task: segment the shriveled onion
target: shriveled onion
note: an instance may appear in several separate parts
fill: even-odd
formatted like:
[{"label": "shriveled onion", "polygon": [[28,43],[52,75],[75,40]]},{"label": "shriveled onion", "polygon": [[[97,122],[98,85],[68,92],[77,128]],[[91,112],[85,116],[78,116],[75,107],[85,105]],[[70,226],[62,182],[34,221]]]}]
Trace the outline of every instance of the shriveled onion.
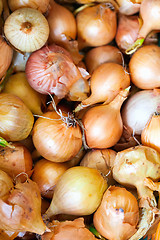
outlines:
[{"label": "shriveled onion", "polygon": [[41,48],[46,42],[48,38],[49,34],[49,28],[48,23],[46,19],[43,15],[42,13],[35,9],[29,8],[20,8],[16,10],[11,14],[9,16],[6,20],[4,26],[4,31],[5,35],[8,40],[14,47],[23,52],[32,52],[36,50]]},{"label": "shriveled onion", "polygon": [[61,222],[57,221],[53,221],[50,224],[51,233],[44,233],[42,236],[42,240],[53,240],[51,239],[58,240],[86,240],[84,239],[91,240],[96,240],[96,239],[92,233],[86,228],[84,222],[84,218],[78,218],[72,221],[67,221]]},{"label": "shriveled onion", "polygon": [[160,143],[159,139],[160,133],[160,115],[155,113],[145,127],[142,132],[141,136],[141,140],[143,145],[151,147],[155,149],[160,152]]},{"label": "shriveled onion", "polygon": [[160,47],[159,47],[155,45],[146,45],[137,50],[137,51],[132,57],[129,63],[129,70],[131,75],[131,79],[134,84],[135,85],[139,88],[144,89],[151,89],[160,87],[160,70],[159,66],[160,56]]},{"label": "shriveled onion", "polygon": [[37,184],[29,179],[26,182],[22,183],[21,182],[17,183],[10,193],[5,202],[1,198],[0,201],[0,229],[4,230],[21,232],[19,231],[28,231],[33,232],[39,234],[43,234],[47,228],[42,219],[41,214],[41,197]]},{"label": "shriveled onion", "polygon": [[9,141],[19,141],[24,139],[27,138],[31,131],[33,126],[34,120],[34,118],[31,112],[28,108],[23,102],[20,98],[12,94],[6,93],[1,93],[0,96],[0,135]]},{"label": "shriveled onion", "polygon": [[113,5],[109,3],[102,3],[94,6],[88,7],[79,12],[76,17],[77,23],[78,38],[79,48],[81,49],[87,46],[101,46],[110,43],[114,38],[116,33],[117,23],[116,11],[114,9]]},{"label": "shriveled onion", "polygon": [[3,91],[3,92],[13,94],[19,97],[34,114],[42,115],[43,114],[41,109],[42,101],[42,96],[30,86],[26,78],[25,73],[26,72],[21,72],[11,75],[5,84]]},{"label": "shriveled onion", "polygon": [[93,104],[102,102],[109,103],[115,98],[120,91],[126,88],[130,85],[130,77],[126,70],[120,65],[116,63],[104,63],[102,64],[96,68],[92,75],[90,80],[91,90],[91,94],[88,98],[84,100],[76,107],[75,111],[78,111],[88,106]]},{"label": "shriveled onion", "polygon": [[7,173],[0,169],[0,198],[2,198],[9,194],[10,190],[12,189],[13,185],[12,179],[9,177]]},{"label": "shriveled onion", "polygon": [[82,78],[82,76],[79,70],[75,65],[68,51],[63,48],[53,44],[49,46],[44,47],[37,51],[31,54],[27,62],[26,67],[26,73],[27,79],[30,85],[37,91],[44,94],[49,94],[47,93],[54,94],[59,98],[63,98],[69,91],[72,85],[77,81]]},{"label": "shriveled onion", "polygon": [[122,110],[122,118],[124,126],[127,128],[128,132],[140,135],[150,119],[154,112],[159,112],[160,110],[159,105],[160,107],[160,91],[159,89],[156,89],[152,90],[143,90],[138,92],[133,95],[128,99],[127,100]]},{"label": "shriveled onion", "polygon": [[32,177],[32,180],[37,183],[38,186],[43,197],[51,198],[52,199],[55,186],[58,180],[61,176],[68,168],[67,164],[65,163],[56,163],[49,161],[48,161],[45,159],[40,159],[35,165],[33,170],[34,170]]},{"label": "shriveled onion", "polygon": [[49,6],[49,0],[42,0],[44,1],[38,0],[20,0],[22,1],[18,0],[8,0],[9,8],[10,6],[11,11],[14,11],[18,9],[23,7],[24,9],[24,7],[33,8],[38,10],[42,12],[42,13],[46,12]]},{"label": "shriveled onion", "polygon": [[86,141],[89,148],[109,148],[116,144],[120,138],[122,134],[123,130],[123,125],[120,110],[122,104],[126,98],[128,94],[128,88],[127,90],[121,91],[113,101],[108,104],[104,105],[97,106],[90,109],[85,113],[82,119],[83,125],[84,125]]},{"label": "shriveled onion", "polygon": [[0,79],[4,76],[8,69],[11,63],[13,55],[13,51],[12,49],[6,42],[3,38],[4,37],[0,36],[0,51],[1,55],[0,64]]},{"label": "shriveled onion", "polygon": [[100,174],[98,170],[86,167],[80,166],[76,166],[78,167],[73,167],[67,170],[62,176],[57,183],[55,187],[53,198],[49,208],[46,212],[47,217],[51,217],[54,215],[61,213],[75,215],[87,215],[91,214],[96,210],[100,203],[103,194],[107,187],[107,183]]},{"label": "shriveled onion", "polygon": [[94,214],[93,221],[95,227],[101,235],[110,240],[125,240],[130,238],[137,230],[137,226],[139,219],[139,209],[137,199],[128,191],[124,188],[112,186],[107,189],[107,190],[104,194],[102,201],[99,207]]},{"label": "shriveled onion", "polygon": [[80,127],[75,121],[75,120],[70,117],[68,117],[68,114],[64,113],[61,116],[54,111],[52,112],[47,112],[41,116],[43,118],[39,118],[35,123],[33,130],[33,142],[36,148],[41,155],[48,160],[55,162],[64,162],[69,160],[75,156],[79,151],[82,145],[82,135]]},{"label": "shriveled onion", "polygon": [[107,46],[101,46],[94,48],[93,48],[89,51],[87,53],[85,57],[85,60],[86,66],[90,74],[94,73],[93,72],[100,64],[108,62],[112,62],[120,64],[122,64],[122,58],[123,58],[122,54],[119,49],[115,47],[110,45],[105,45]]},{"label": "shriveled onion", "polygon": [[28,149],[21,144],[19,143],[15,143],[11,145],[15,148],[7,148],[9,147],[4,148],[0,147],[0,169],[1,169],[7,173],[10,177],[14,178],[19,174],[22,172],[23,172],[27,173],[30,178],[32,171],[31,172],[32,167],[32,160],[31,155]]}]

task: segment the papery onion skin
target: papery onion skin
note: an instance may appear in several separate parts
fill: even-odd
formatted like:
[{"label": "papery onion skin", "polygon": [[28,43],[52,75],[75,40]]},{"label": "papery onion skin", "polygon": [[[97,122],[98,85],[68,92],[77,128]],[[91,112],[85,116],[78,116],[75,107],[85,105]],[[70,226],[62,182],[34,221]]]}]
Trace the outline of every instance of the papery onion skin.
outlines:
[{"label": "papery onion skin", "polygon": [[[19,97],[26,105],[32,112],[34,114],[41,115],[43,114],[41,108],[42,102],[41,97],[42,99],[42,96],[30,86],[26,78],[25,73],[26,72],[21,72],[11,75],[5,84],[4,89],[3,87],[3,92],[13,94]],[[30,99],[29,101],[27,100]]]},{"label": "papery onion skin", "polygon": [[159,142],[160,136],[160,115],[158,114],[154,114],[143,130],[141,136],[141,140],[143,145],[154,148],[155,149],[160,152],[160,140]]},{"label": "papery onion skin", "polygon": [[122,112],[122,118],[124,126],[126,127],[128,132],[132,134],[136,134],[140,135],[150,119],[154,112],[159,112],[160,110],[160,91],[159,89],[156,89],[152,90],[143,90],[138,92],[133,95],[128,99],[123,107]]},{"label": "papery onion skin", "polygon": [[57,183],[54,192],[53,198],[51,204],[49,208],[46,212],[46,215],[49,217],[60,213],[74,215],[87,215],[91,214],[96,210],[100,203],[103,194],[107,187],[107,183],[101,175],[99,171],[95,169],[90,168],[81,166],[77,166],[69,169],[64,173]]},{"label": "papery onion skin", "polygon": [[11,14],[9,16],[6,20],[4,26],[4,32],[7,39],[14,47],[23,52],[31,52],[36,51],[36,50],[41,48],[46,42],[48,38],[49,34],[49,27],[48,23],[46,19],[43,15],[42,13],[35,9],[29,8],[21,8],[16,10]]},{"label": "papery onion skin", "polygon": [[49,161],[45,159],[42,159],[37,162],[36,163],[33,170],[34,170],[32,177],[32,180],[37,183],[38,186],[40,190],[42,196],[47,198],[52,199],[54,191],[54,188],[58,180],[61,176],[68,168],[67,164],[65,163],[56,163]]},{"label": "papery onion skin", "polygon": [[0,79],[4,76],[8,69],[11,63],[13,55],[13,51],[12,49],[3,38],[4,37],[0,36],[0,50],[1,54],[0,67]]},{"label": "papery onion skin", "polygon": [[112,62],[120,64],[122,64],[122,58],[123,58],[122,54],[119,49],[115,47],[110,45],[105,45],[107,46],[101,46],[94,48],[87,52],[86,57],[85,55],[85,60],[86,66],[90,74],[94,73],[93,72],[100,64],[108,62]]},{"label": "papery onion skin", "polygon": [[51,227],[50,226],[51,232],[52,233],[46,233],[42,235],[42,240],[76,240],[96,240],[96,239],[92,233],[85,227],[84,220],[83,218],[78,218],[72,221],[63,221],[65,222],[52,221],[52,223],[50,223]]},{"label": "papery onion skin", "polygon": [[7,173],[0,169],[0,198],[2,198],[9,194],[9,193],[13,186],[13,182],[11,178],[9,177]]},{"label": "papery onion skin", "polygon": [[145,89],[151,89],[160,87],[160,70],[159,66],[160,58],[160,47],[159,47],[155,45],[146,45],[137,50],[137,52],[132,56],[130,61],[129,64],[129,71],[131,75],[131,80],[135,86],[136,85],[138,88]]},{"label": "papery onion skin", "polygon": [[33,163],[31,155],[28,149],[21,144],[19,143],[15,143],[11,145],[14,147],[12,148],[6,148],[0,147],[0,169],[1,169],[7,173],[10,177],[14,178],[19,174],[22,172],[27,174],[30,177],[32,173],[32,167]]},{"label": "papery onion skin", "polygon": [[122,104],[128,94],[128,90],[125,90],[120,92],[118,96],[111,102],[109,104],[103,105],[104,104],[94,107],[93,107],[87,111],[84,115],[82,119],[82,122],[84,126],[85,132],[86,142],[89,148],[99,148],[97,149],[105,148],[109,148],[113,146],[117,143],[121,136],[123,131],[123,125],[120,110]]},{"label": "papery onion skin", "polygon": [[18,0],[8,0],[8,4],[10,9],[12,10],[10,11],[14,11],[20,8],[24,7],[28,7],[36,9],[42,12],[42,13],[46,12],[49,6],[49,0],[42,0],[44,1],[38,0],[20,0],[22,1]]},{"label": "papery onion skin", "polygon": [[15,51],[13,55],[12,64],[12,65],[14,72],[25,72],[25,69],[26,63],[31,53],[25,53],[23,54]]},{"label": "papery onion skin", "polygon": [[[47,112],[41,116],[44,118],[39,118],[35,123],[33,130],[33,142],[36,148],[41,155],[48,160],[55,162],[65,162],[69,160],[75,156],[79,151],[82,145],[82,135],[81,130],[79,125],[72,126],[68,127],[67,125],[56,112]],[[63,113],[63,117],[68,117],[68,114]]]},{"label": "papery onion skin", "polygon": [[111,10],[108,4],[107,3],[103,3],[95,6],[85,8],[85,9],[78,13],[76,17],[77,23],[78,38],[79,48],[81,49],[87,46],[101,46],[110,43],[114,38],[116,33],[117,25],[117,19],[115,10]]},{"label": "papery onion skin", "polygon": [[71,57],[68,51],[63,48],[53,44],[49,46],[44,47],[37,51],[31,54],[27,62],[26,67],[26,73],[27,79],[32,88],[43,94],[54,94],[60,99],[64,97],[68,93],[71,86],[82,77],[80,72],[73,62]]},{"label": "papery onion skin", "polygon": [[21,99],[14,95],[6,93],[1,93],[0,96],[0,135],[8,141],[19,141],[24,139],[27,138],[31,131],[33,126],[34,120],[34,118],[31,112]]},{"label": "papery onion skin", "polygon": [[107,189],[108,190],[104,193],[102,201],[99,207],[94,214],[93,221],[95,227],[100,234],[106,238],[110,240],[124,240],[128,239],[137,231],[136,227],[138,223],[139,217],[139,210],[138,203],[135,197],[128,191],[124,188],[117,187],[113,186],[112,186]]}]

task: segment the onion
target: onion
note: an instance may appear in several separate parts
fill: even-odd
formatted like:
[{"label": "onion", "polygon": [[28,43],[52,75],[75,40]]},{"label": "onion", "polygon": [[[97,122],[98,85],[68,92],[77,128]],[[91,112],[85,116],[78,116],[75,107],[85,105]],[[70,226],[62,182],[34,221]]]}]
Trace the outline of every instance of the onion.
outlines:
[{"label": "onion", "polygon": [[84,222],[84,218],[78,218],[72,221],[62,221],[64,222],[53,221],[50,224],[51,233],[44,233],[41,238],[43,239],[41,240],[53,240],[51,239],[58,240],[86,240],[84,239],[91,240],[96,240],[96,239],[92,233],[86,228]]},{"label": "onion", "polygon": [[[116,181],[125,186],[129,186],[133,187],[133,186],[137,188],[139,201],[139,205],[142,211],[142,216],[140,217],[140,221],[138,227],[138,231],[132,236],[131,240],[139,239],[143,237],[146,233],[155,219],[155,214],[160,212],[157,208],[157,203],[153,192],[156,189],[152,189],[146,185],[149,182],[158,181],[160,177],[160,155],[157,151],[152,148],[145,146],[139,146],[129,148],[123,151],[117,153],[112,170],[113,170],[113,176]],[[148,180],[149,177],[153,180]]]},{"label": "onion", "polygon": [[101,46],[109,43],[114,39],[116,32],[117,24],[117,20],[116,13],[112,4],[108,3],[102,3],[97,5],[89,7],[88,7],[79,12],[76,17],[77,23],[78,38],[79,48],[81,49],[87,46]]},{"label": "onion", "polygon": [[41,155],[42,156],[48,160],[55,162],[64,162],[69,160],[73,158],[79,151],[82,145],[82,135],[80,127],[73,118],[68,116],[69,115],[65,113],[61,114],[57,114],[57,113],[53,111],[54,112],[47,112],[41,116],[43,118],[39,118],[35,123],[33,130],[33,142],[35,146],[35,147]]},{"label": "onion", "polygon": [[13,188],[13,184],[12,180],[8,175],[7,173],[0,169],[0,198],[2,198],[9,194],[11,189]]},{"label": "onion", "polygon": [[33,232],[38,234],[42,234],[47,230],[48,230],[42,219],[41,214],[41,198],[39,190],[37,184],[32,181],[28,178],[27,181],[23,183],[20,182],[16,184],[10,193],[7,197],[6,201],[3,201],[3,199],[0,199],[0,229],[14,232],[27,231]]},{"label": "onion", "polygon": [[129,133],[131,133],[140,135],[150,119],[154,112],[158,112],[160,111],[159,106],[160,108],[160,92],[159,88],[154,90],[143,90],[136,93],[129,98],[124,106],[122,110],[122,118],[124,126],[126,127]]},{"label": "onion", "polygon": [[53,0],[52,0],[50,5],[51,5],[47,18],[50,29],[49,40],[49,44],[54,43],[65,48],[66,49],[70,52],[75,63],[78,64],[80,60],[84,57],[79,53],[78,46],[78,45],[77,41],[75,41],[77,33],[77,29],[75,17],[74,17],[73,13],[66,8],[57,3]]},{"label": "onion", "polygon": [[37,183],[38,186],[43,197],[51,198],[52,199],[55,186],[58,180],[61,176],[67,169],[68,167],[66,163],[56,163],[49,161],[48,161],[45,159],[41,159],[35,164],[34,168],[34,172],[32,176],[32,180]]},{"label": "onion", "polygon": [[0,79],[4,76],[8,69],[11,63],[13,55],[13,51],[12,49],[6,42],[3,38],[4,37],[0,36],[0,50],[1,54],[0,67]]},{"label": "onion", "polygon": [[138,12],[139,12],[140,6],[140,2],[141,4],[142,0],[137,1],[127,0],[116,0],[119,5],[119,11],[121,14],[128,15],[132,15]]},{"label": "onion", "polygon": [[85,60],[86,66],[90,74],[92,74],[95,69],[100,65],[104,63],[110,62],[119,63],[117,64],[122,64],[122,58],[123,58],[122,54],[119,49],[115,47],[110,45],[105,45],[107,46],[102,46],[94,48],[93,48],[89,51],[87,53],[85,57]]},{"label": "onion", "polygon": [[139,88],[144,89],[151,89],[155,88],[160,87],[160,70],[159,66],[160,56],[160,47],[159,47],[155,45],[146,45],[139,49],[132,57],[129,63],[129,70],[131,75],[131,79],[134,84],[135,85]]},{"label": "onion", "polygon": [[8,0],[9,8],[10,6],[11,11],[14,11],[18,9],[23,7],[24,9],[24,7],[33,8],[38,10],[42,12],[43,13],[47,11],[49,4],[49,0],[42,0],[44,1],[38,0]]},{"label": "onion", "polygon": [[89,148],[109,148],[113,146],[117,143],[121,136],[123,131],[123,125],[120,110],[122,104],[126,98],[128,94],[129,90],[128,89],[121,91],[117,96],[111,103],[104,105],[97,106],[90,109],[85,113],[82,119],[85,131],[86,142]]},{"label": "onion", "polygon": [[6,37],[11,44],[17,49],[23,52],[32,52],[36,50],[41,48],[46,42],[48,38],[49,34],[49,28],[48,23],[46,19],[43,15],[42,13],[35,9],[29,8],[21,8],[16,10],[11,14],[10,15],[5,22],[4,27],[4,32]]},{"label": "onion", "polygon": [[143,44],[144,40],[147,36],[152,30],[160,30],[160,25],[159,21],[160,15],[160,5],[159,1],[155,0],[143,0],[140,6],[140,18],[142,19],[143,23],[140,29],[138,34],[137,39],[126,51],[127,54],[130,54],[134,52]]},{"label": "onion", "polygon": [[24,53],[24,54],[14,51],[12,62],[12,67],[15,73],[16,72],[20,72],[20,71],[24,72],[25,70],[26,63],[31,53]]},{"label": "onion", "polygon": [[14,178],[19,174],[22,172],[27,173],[28,176],[30,177],[32,173],[32,170],[31,172],[33,162],[32,161],[31,155],[28,149],[21,144],[19,143],[15,143],[11,146],[15,148],[5,148],[0,147],[0,169],[6,172],[10,177]]},{"label": "onion", "polygon": [[93,222],[95,227],[101,235],[110,240],[125,240],[130,238],[137,230],[136,228],[139,220],[139,210],[138,203],[135,197],[128,191],[124,188],[117,187],[113,186],[112,186],[107,189],[107,190],[104,195],[101,203],[99,207],[94,214]]},{"label": "onion", "polygon": [[0,135],[6,139],[8,141],[19,141],[24,139],[27,138],[31,131],[33,126],[34,120],[34,118],[31,112],[28,108],[23,102],[22,100],[14,95],[5,93],[1,93],[0,96],[0,117],[1,121],[0,128]]},{"label": "onion", "polygon": [[[43,114],[41,108],[42,102],[42,98],[41,94],[37,93],[33,88],[32,89],[28,82],[25,75],[25,72],[20,72],[13,75],[11,75],[5,84],[3,91],[3,92],[13,94],[19,97],[32,112],[32,113],[36,114],[41,115]],[[29,101],[27,100],[30,99]]]},{"label": "onion", "polygon": [[69,91],[72,85],[82,77],[80,72],[73,62],[71,57],[68,51],[63,48],[56,45],[47,46],[42,48],[36,52],[32,53],[27,62],[26,67],[26,73],[27,79],[30,85],[37,91],[44,94],[49,94],[47,93],[54,94],[59,98],[63,98]]},{"label": "onion", "polygon": [[141,140],[143,145],[151,147],[155,149],[160,152],[160,144],[159,140],[160,132],[160,115],[155,113],[152,117],[149,122],[145,127],[142,132],[141,136]]},{"label": "onion", "polygon": [[53,198],[49,208],[46,212],[46,217],[51,217],[54,215],[62,213],[66,214],[77,215],[87,215],[91,214],[96,210],[100,203],[103,194],[107,187],[107,183],[98,171],[98,170],[86,167],[80,166],[76,166],[78,167],[73,167],[67,170],[62,176],[57,183],[55,187]]},{"label": "onion", "polygon": [[102,102],[109,103],[113,100],[122,89],[124,89],[130,85],[130,79],[129,75],[122,66],[116,63],[104,63],[100,65],[100,66],[96,68],[92,75],[90,80],[91,90],[91,94],[88,98],[84,100],[76,107],[75,112],[80,110],[88,106],[93,104]]}]

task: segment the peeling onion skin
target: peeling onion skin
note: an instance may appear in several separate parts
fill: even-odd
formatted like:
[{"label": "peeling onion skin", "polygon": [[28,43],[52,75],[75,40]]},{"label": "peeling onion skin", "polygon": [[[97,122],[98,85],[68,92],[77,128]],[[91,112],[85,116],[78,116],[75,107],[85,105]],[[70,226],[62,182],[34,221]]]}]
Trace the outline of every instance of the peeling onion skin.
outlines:
[{"label": "peeling onion skin", "polygon": [[138,88],[145,89],[151,89],[160,87],[160,70],[159,66],[160,58],[160,47],[159,47],[155,45],[146,45],[137,50],[133,55],[129,63],[129,69],[131,76],[131,80],[135,86],[136,85]]},{"label": "peeling onion skin", "polygon": [[61,47],[53,44],[49,46],[44,47],[37,51],[31,54],[26,64],[26,76],[28,81],[32,88],[39,92],[43,94],[54,94],[60,99],[64,97],[68,93],[71,86],[82,77],[80,72],[73,62],[71,57],[68,51]]},{"label": "peeling onion skin", "polygon": [[4,26],[4,32],[7,39],[15,48],[23,52],[31,52],[36,51],[36,50],[41,48],[46,42],[48,38],[49,34],[49,27],[48,23],[46,19],[43,15],[42,13],[35,9],[29,8],[19,8],[9,15],[9,16],[6,20]]},{"label": "peeling onion skin", "polygon": [[[80,127],[77,123],[75,127],[73,126],[68,127],[67,125],[56,112],[45,112],[47,113],[43,114],[43,118],[40,118],[35,122],[32,136],[35,147],[41,155],[42,156],[48,160],[55,162],[65,162],[72,159],[78,153],[81,148],[82,144],[82,135]],[[69,115],[64,113],[63,112],[63,117],[67,117]],[[48,118],[50,119],[44,119],[46,118],[44,117]]]}]

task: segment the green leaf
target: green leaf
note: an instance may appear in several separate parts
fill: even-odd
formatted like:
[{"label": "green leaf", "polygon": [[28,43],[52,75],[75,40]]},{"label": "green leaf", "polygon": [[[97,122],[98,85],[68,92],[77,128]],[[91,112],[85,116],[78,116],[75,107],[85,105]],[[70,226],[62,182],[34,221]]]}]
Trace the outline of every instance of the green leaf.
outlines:
[{"label": "green leaf", "polygon": [[0,137],[0,146],[5,147],[16,148],[14,146],[7,142],[4,138]]},{"label": "green leaf", "polygon": [[97,237],[102,240],[107,240],[105,238],[101,236],[99,232],[97,231],[93,225],[91,225],[90,227],[89,225],[89,230]]}]

